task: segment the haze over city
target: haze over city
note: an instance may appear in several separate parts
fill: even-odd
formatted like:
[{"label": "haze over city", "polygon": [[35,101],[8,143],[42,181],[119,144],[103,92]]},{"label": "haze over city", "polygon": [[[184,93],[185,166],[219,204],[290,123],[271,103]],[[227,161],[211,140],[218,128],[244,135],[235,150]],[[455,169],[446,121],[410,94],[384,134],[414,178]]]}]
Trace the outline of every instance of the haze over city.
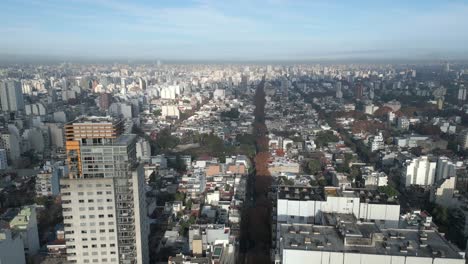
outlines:
[{"label": "haze over city", "polygon": [[446,1],[228,0],[158,1],[102,0],[0,0],[0,264],[422,264],[467,264],[468,257],[468,1]]},{"label": "haze over city", "polygon": [[71,1],[49,0],[5,0],[0,3],[0,14],[3,22],[0,26],[0,32],[3,36],[0,48],[1,55],[26,55],[70,59],[94,59],[98,58],[117,59],[141,59],[156,58],[168,60],[280,60],[359,59],[467,59],[468,23],[468,3],[464,1],[337,1],[314,0],[220,1],[209,0],[191,1],[143,1],[75,0]]}]

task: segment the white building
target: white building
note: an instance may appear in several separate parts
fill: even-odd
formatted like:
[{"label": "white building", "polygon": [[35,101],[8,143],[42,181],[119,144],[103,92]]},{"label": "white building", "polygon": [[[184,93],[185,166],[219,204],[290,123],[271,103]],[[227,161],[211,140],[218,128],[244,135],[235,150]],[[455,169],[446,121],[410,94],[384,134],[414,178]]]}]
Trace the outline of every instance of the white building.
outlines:
[{"label": "white building", "polygon": [[225,97],[225,90],[223,89],[216,89],[213,93],[213,98],[216,100],[223,100]]},{"label": "white building", "polygon": [[284,223],[278,226],[278,234],[276,238],[275,259],[275,264],[307,264],[311,263],[332,264],[377,264],[381,263],[392,264],[465,264],[464,253],[446,240],[443,235],[434,230],[430,230],[382,228],[374,223],[358,221],[351,216],[343,215],[327,215],[327,222],[321,225]]},{"label": "white building", "polygon": [[0,98],[1,110],[4,112],[13,112],[24,109],[24,102],[21,84],[20,82],[13,80],[6,80],[0,82]]},{"label": "white building", "polygon": [[365,113],[369,115],[373,115],[375,111],[376,111],[380,108],[379,107],[374,105],[375,104],[368,104],[370,105],[366,105],[365,108]]},{"label": "white building", "polygon": [[143,161],[148,161],[151,157],[151,147],[148,141],[142,138],[141,138],[137,141],[136,146],[136,152],[137,158]]},{"label": "white building", "polygon": [[375,186],[380,187],[389,185],[388,184],[388,176],[383,172],[373,172],[364,176],[363,177],[365,183],[365,187],[371,187]]},{"label": "white building", "polygon": [[34,104],[31,104],[25,105],[25,111],[26,115],[31,115],[42,116],[46,114],[46,109],[42,103],[38,103]]},{"label": "white building", "polygon": [[81,119],[66,125],[66,142],[69,171],[69,177],[60,181],[61,189],[64,225],[68,261],[76,263],[120,263],[145,264],[149,262],[148,250],[148,242],[149,226],[147,220],[147,207],[145,189],[145,178],[143,166],[138,163],[136,156],[136,146],[137,136],[130,134],[121,134],[123,130],[123,121],[111,119],[107,117],[82,117]]},{"label": "white building", "polygon": [[180,119],[180,113],[179,108],[175,105],[166,105],[161,107],[161,113],[162,117],[168,118],[166,117]]},{"label": "white building", "polygon": [[379,134],[370,138],[368,142],[369,147],[372,153],[373,152],[384,148],[384,141],[383,136],[381,132],[379,132]]},{"label": "white building", "polygon": [[420,156],[422,157],[415,158],[411,160],[407,160],[404,165],[402,170],[403,174],[403,181],[406,187],[413,185],[425,186],[425,187],[433,185],[435,180],[436,167],[437,163],[430,161],[429,157],[425,156]]},{"label": "white building", "polygon": [[0,229],[0,264],[25,264],[26,262],[24,249],[23,242],[18,233],[14,232],[9,229]]},{"label": "white building", "polygon": [[446,207],[451,207],[455,205],[456,203],[454,200],[455,189],[456,185],[456,178],[457,177],[453,176],[451,177],[442,179],[436,187],[431,193],[431,197],[434,202],[439,205]]},{"label": "white building", "polygon": [[277,223],[306,223],[315,224],[320,223],[323,213],[334,213],[353,214],[357,219],[372,220],[382,225],[392,227],[398,227],[400,212],[400,206],[397,201],[380,194],[376,191],[364,190],[342,190],[339,188],[329,187],[325,188],[324,192],[318,188],[281,186],[278,191],[277,208]]}]

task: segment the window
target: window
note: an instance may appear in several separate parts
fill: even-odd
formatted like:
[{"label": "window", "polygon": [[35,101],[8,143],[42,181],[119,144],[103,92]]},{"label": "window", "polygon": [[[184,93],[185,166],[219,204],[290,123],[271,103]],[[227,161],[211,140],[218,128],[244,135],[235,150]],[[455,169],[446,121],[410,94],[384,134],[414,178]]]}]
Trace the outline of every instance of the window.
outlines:
[{"label": "window", "polygon": [[96,237],[92,237],[91,240],[92,241],[97,241],[97,238]]},{"label": "window", "polygon": [[78,192],[79,197],[80,196],[83,196],[84,194],[84,192]]},{"label": "window", "polygon": [[89,247],[87,245],[83,245],[82,247],[83,249],[87,249]]},{"label": "window", "polygon": [[98,211],[99,209],[100,211],[105,209],[103,208],[105,207],[98,207]]},{"label": "window", "polygon": [[88,199],[89,204],[90,203],[93,203],[95,201],[92,199]]},{"label": "window", "polygon": [[105,229],[100,229],[100,233],[105,233]]},{"label": "window", "polygon": [[102,195],[103,194],[102,191],[98,191],[97,194],[98,195]]},{"label": "window", "polygon": [[113,208],[113,206],[107,206],[108,211],[109,210],[112,210]]},{"label": "window", "polygon": [[112,233],[114,232],[114,229],[109,229],[109,232]]},{"label": "window", "polygon": [[84,203],[84,200],[79,200],[79,203]]},{"label": "window", "polygon": [[94,207],[89,207],[88,209],[91,211],[92,210],[94,210]]},{"label": "window", "polygon": [[99,226],[101,226],[105,225],[105,222],[99,222]]},{"label": "window", "polygon": [[95,217],[95,215],[89,215],[90,220],[91,219],[94,219]]},{"label": "window", "polygon": [[106,199],[107,202],[112,202],[112,199]]},{"label": "window", "polygon": [[111,193],[112,195],[112,191],[106,191],[106,194],[110,195]]},{"label": "window", "polygon": [[101,248],[104,248],[108,245],[105,244],[101,244]]},{"label": "window", "polygon": [[87,231],[86,230],[82,230],[81,233],[82,234],[87,234]]},{"label": "window", "polygon": [[105,215],[101,214],[97,217],[102,218],[104,218],[104,216]]},{"label": "window", "polygon": [[112,243],[111,245],[110,243],[110,247],[115,247],[115,244]]},{"label": "window", "polygon": [[85,207],[81,207],[80,206],[79,211],[85,211],[87,209]]},{"label": "window", "polygon": [[80,219],[86,219],[86,215],[80,215]]},{"label": "window", "polygon": [[93,243],[92,248],[97,248],[97,246],[98,245],[94,244]]},{"label": "window", "polygon": [[85,238],[82,238],[82,241],[87,241],[89,239]]},{"label": "window", "polygon": [[113,214],[108,214],[108,217],[111,218],[113,217]]}]

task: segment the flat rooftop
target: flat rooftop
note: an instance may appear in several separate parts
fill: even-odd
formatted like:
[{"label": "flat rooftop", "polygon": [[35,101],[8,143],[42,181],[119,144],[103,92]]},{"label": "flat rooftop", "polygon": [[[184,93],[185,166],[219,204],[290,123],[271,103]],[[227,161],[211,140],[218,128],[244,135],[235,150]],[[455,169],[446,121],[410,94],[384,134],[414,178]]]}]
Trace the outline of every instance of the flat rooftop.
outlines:
[{"label": "flat rooftop", "polygon": [[281,248],[286,249],[313,251],[348,252],[367,254],[402,256],[411,256],[436,258],[463,259],[463,257],[459,254],[460,250],[443,238],[437,231],[431,230],[422,231],[411,229],[380,229],[373,223],[366,223],[354,222],[352,223],[339,223],[338,226],[315,225],[309,224],[281,224],[279,230],[281,239],[279,239]]},{"label": "flat rooftop", "polygon": [[315,187],[293,186],[278,186],[278,199],[297,200],[301,200],[305,201],[309,200],[318,201],[324,201],[328,197],[338,197],[355,198],[359,198],[361,203],[380,204],[399,204],[398,200],[389,197],[384,193],[382,193],[376,190],[364,189],[349,189],[343,190],[338,187]]},{"label": "flat rooftop", "polygon": [[284,186],[279,186],[278,189],[278,199],[297,200],[313,200],[313,201],[317,200],[322,201],[324,200],[323,189],[318,187],[314,187]]}]

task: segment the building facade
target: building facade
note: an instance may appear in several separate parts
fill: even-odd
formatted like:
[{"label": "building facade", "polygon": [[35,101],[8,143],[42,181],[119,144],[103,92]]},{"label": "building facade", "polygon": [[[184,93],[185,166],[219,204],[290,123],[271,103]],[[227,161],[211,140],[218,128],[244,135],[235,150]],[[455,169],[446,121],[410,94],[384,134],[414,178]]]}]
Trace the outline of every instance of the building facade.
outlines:
[{"label": "building facade", "polygon": [[24,110],[24,102],[21,85],[20,81],[10,80],[5,80],[0,83],[0,101],[1,107],[3,112],[15,112],[20,110]]},{"label": "building facade", "polygon": [[105,118],[90,117],[81,119],[66,125],[67,153],[70,173],[68,178],[61,180],[61,188],[68,260],[73,263],[106,263],[139,264],[148,263],[148,238],[149,228],[146,218],[146,205],[144,187],[144,173],[143,166],[137,163],[136,152],[136,135],[122,135],[122,121]]}]

